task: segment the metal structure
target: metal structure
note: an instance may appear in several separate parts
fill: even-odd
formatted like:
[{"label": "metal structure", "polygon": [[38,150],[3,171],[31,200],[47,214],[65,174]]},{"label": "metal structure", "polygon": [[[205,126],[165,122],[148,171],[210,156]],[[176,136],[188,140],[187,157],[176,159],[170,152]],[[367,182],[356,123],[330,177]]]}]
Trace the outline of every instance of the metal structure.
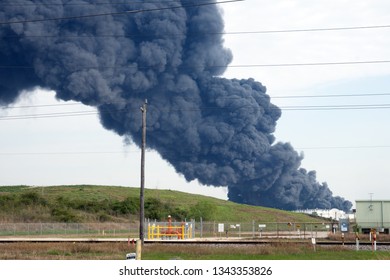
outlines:
[{"label": "metal structure", "polygon": [[182,239],[180,240],[194,238],[195,228],[195,222],[172,222],[171,216],[168,216],[168,222],[160,222],[148,223],[148,240],[161,239]]}]

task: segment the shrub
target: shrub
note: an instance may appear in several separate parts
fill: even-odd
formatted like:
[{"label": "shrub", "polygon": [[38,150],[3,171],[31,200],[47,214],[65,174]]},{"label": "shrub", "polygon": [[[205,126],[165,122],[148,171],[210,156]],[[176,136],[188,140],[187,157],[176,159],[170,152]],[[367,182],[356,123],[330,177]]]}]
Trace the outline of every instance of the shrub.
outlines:
[{"label": "shrub", "polygon": [[110,221],[112,220],[111,216],[104,212],[100,212],[98,215],[98,218],[99,222],[105,222]]},{"label": "shrub", "polygon": [[111,204],[111,210],[114,214],[119,215],[131,214],[135,214],[139,212],[139,200],[135,197],[127,197],[125,200],[121,201],[116,201]]},{"label": "shrub", "polygon": [[0,203],[1,207],[0,210],[5,211],[12,211],[15,209],[13,209],[16,203],[16,197],[13,195],[0,195]]},{"label": "shrub", "polygon": [[144,209],[145,207],[145,218],[160,220],[166,219],[168,215],[172,216],[173,210],[168,204],[162,202],[158,199],[154,198],[148,198],[145,202]]},{"label": "shrub", "polygon": [[190,218],[198,219],[202,218],[204,220],[211,220],[215,219],[215,215],[217,208],[215,205],[209,202],[205,201],[200,201],[195,205],[190,208],[190,212],[189,214]]},{"label": "shrub", "polygon": [[189,217],[189,211],[187,209],[183,209],[183,208],[176,207],[171,213],[171,215],[174,219],[183,221],[184,220]]},{"label": "shrub", "polygon": [[60,206],[61,207],[55,207],[51,209],[51,214],[54,219],[55,220],[59,222],[78,222],[79,220],[79,218],[73,213],[68,209],[64,208]]}]

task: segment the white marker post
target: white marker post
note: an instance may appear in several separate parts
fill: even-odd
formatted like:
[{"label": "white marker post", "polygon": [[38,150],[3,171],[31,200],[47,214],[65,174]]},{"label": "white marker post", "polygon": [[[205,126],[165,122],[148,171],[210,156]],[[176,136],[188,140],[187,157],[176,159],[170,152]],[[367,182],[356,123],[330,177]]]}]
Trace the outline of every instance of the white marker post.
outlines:
[{"label": "white marker post", "polygon": [[374,228],[370,233],[372,237],[372,250],[375,251],[377,250],[376,241],[377,238],[376,231]]},{"label": "white marker post", "polygon": [[316,239],[313,237],[311,240],[311,241],[313,245],[314,252],[316,252]]},{"label": "white marker post", "polygon": [[356,251],[359,251],[359,238],[360,240],[358,232],[355,233],[356,245]]},{"label": "white marker post", "polygon": [[224,231],[224,224],[223,223],[219,223],[218,226],[218,232],[220,235],[220,239],[222,235],[222,234]]},{"label": "white marker post", "polygon": [[262,233],[263,229],[267,228],[266,227],[266,224],[259,224],[260,238],[262,237]]}]

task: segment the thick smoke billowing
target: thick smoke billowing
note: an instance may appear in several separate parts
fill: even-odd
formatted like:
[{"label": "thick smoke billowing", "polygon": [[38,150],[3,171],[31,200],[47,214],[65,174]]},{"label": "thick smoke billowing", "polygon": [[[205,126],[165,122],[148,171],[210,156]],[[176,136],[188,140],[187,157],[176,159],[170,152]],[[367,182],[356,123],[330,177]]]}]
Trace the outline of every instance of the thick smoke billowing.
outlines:
[{"label": "thick smoke billowing", "polygon": [[[198,4],[199,0],[155,1],[131,1],[132,4],[96,4],[91,0],[20,0],[16,2],[8,0],[0,6],[0,105],[7,105],[16,101],[22,90],[38,86],[55,90],[57,99],[78,101],[98,108],[103,126],[140,144],[141,114],[139,109],[144,100],[148,99],[147,132],[147,145],[155,150],[189,181],[198,179],[202,184],[216,186],[228,186],[228,198],[233,201],[285,209],[312,208],[337,208],[349,211],[352,205],[349,201],[334,196],[326,184],[317,183],[315,171],[308,172],[300,167],[302,158],[289,143],[276,143],[273,134],[277,121],[281,115],[281,110],[271,103],[264,86],[253,79],[241,80],[221,78],[232,58],[232,53],[224,47],[221,33],[225,27],[218,5],[176,8],[181,5]],[[68,17],[109,13],[117,13],[105,16],[74,18]],[[117,12],[141,9],[150,11],[121,14]],[[57,20],[39,21],[35,20],[56,18]]]}]

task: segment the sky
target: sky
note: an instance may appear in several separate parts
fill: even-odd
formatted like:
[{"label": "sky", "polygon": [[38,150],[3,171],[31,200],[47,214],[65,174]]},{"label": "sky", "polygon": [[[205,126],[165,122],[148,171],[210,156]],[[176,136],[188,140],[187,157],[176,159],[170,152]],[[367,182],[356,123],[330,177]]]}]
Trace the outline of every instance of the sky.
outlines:
[{"label": "sky", "polygon": [[[305,155],[301,166],[308,170],[316,170],[318,182],[327,182],[332,192],[353,202],[360,199],[390,199],[390,181],[389,177],[390,155],[390,134],[389,130],[390,106],[390,43],[388,14],[390,3],[384,0],[365,0],[275,1],[248,0],[220,5],[225,23],[225,46],[233,52],[233,61],[223,76],[230,78],[253,78],[265,85],[273,103],[282,108],[282,115],[277,124],[275,134],[277,141],[288,142],[298,151]],[[39,89],[25,94],[10,109],[0,110],[0,185],[29,185],[42,186],[76,184],[116,185],[136,187],[140,186],[140,150],[128,141],[101,126],[96,109],[72,102],[56,101],[52,91]],[[227,188],[202,186],[196,181],[188,182],[155,152],[148,150],[146,154],[145,188],[176,190],[227,199]],[[71,113],[72,116],[53,116],[52,113]],[[15,119],[11,116],[30,116]],[[76,115],[80,111],[89,114]]]}]

